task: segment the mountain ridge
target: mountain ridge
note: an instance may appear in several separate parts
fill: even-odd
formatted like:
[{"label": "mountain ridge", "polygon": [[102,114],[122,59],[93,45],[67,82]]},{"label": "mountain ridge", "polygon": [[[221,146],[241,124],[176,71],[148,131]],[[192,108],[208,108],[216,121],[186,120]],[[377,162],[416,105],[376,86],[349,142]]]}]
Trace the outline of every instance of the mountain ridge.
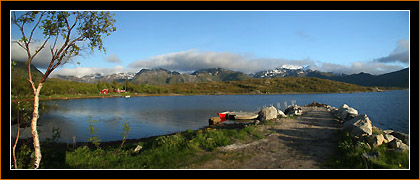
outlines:
[{"label": "mountain ridge", "polygon": [[[379,75],[372,75],[368,73],[360,72],[362,73],[348,75],[344,74],[337,74],[330,72],[323,72],[316,70],[312,70],[307,67],[290,66],[284,66],[266,71],[261,71],[254,74],[246,74],[239,71],[235,71],[221,68],[210,68],[197,70],[192,73],[181,73],[161,68],[149,69],[142,69],[136,73],[126,74],[119,72],[120,76],[115,76],[114,74],[105,76],[96,76],[88,75],[78,79],[73,76],[56,76],[60,79],[82,82],[95,83],[99,80],[103,82],[110,82],[114,81],[121,82],[128,80],[133,83],[138,84],[160,85],[169,84],[190,83],[216,81],[239,81],[254,78],[265,78],[288,77],[313,77],[343,82],[365,86],[392,87],[403,87],[405,88],[409,86],[409,68],[406,68],[396,71]],[[86,80],[88,79],[95,79],[93,80]]]}]

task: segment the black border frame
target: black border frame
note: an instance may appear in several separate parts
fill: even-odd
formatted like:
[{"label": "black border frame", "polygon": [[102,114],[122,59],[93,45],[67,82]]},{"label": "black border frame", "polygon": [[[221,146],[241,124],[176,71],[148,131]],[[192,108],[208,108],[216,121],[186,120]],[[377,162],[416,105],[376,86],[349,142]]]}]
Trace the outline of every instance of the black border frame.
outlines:
[{"label": "black border frame", "polygon": [[419,139],[418,103],[418,99],[413,98],[419,92],[418,77],[418,66],[414,66],[419,58],[419,24],[419,1],[388,1],[384,2],[372,1],[292,1],[245,1],[241,2],[233,1],[137,1],[108,1],[104,2],[96,1],[58,1],[54,2],[46,1],[1,1],[2,43],[2,83],[3,87],[2,100],[2,120],[2,147],[10,147],[8,120],[10,112],[9,107],[10,94],[7,90],[10,86],[10,64],[8,64],[10,43],[10,23],[9,14],[10,10],[136,10],[251,10],[410,10],[410,64],[411,68],[410,85],[411,98],[410,127],[411,148],[410,157],[410,170],[10,170],[9,155],[8,148],[3,148],[2,154],[1,178],[14,179],[18,178],[29,179],[78,179],[82,178],[97,179],[157,179],[207,179],[212,178],[251,179],[281,179],[285,178],[292,179],[315,179],[319,178],[326,179],[360,179],[419,179],[419,168],[418,145]]}]

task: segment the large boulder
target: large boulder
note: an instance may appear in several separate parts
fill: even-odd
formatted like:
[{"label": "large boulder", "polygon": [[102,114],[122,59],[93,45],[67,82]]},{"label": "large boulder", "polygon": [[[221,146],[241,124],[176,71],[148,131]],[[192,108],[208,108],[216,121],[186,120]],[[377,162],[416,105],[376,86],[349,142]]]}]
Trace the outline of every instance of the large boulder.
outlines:
[{"label": "large boulder", "polygon": [[379,146],[383,144],[385,139],[383,135],[381,134],[374,134],[368,137],[368,142],[370,146],[375,147]]},{"label": "large boulder", "polygon": [[401,132],[395,131],[390,134],[399,139],[404,143],[408,145],[409,145],[409,138],[408,134],[403,133]]},{"label": "large boulder", "polygon": [[337,116],[342,120],[345,121],[349,120],[357,116],[358,116],[358,111],[355,109],[350,107],[346,104],[343,104],[338,110]]},{"label": "large boulder", "polygon": [[209,120],[209,125],[213,125],[221,123],[221,118],[219,117],[211,117]]},{"label": "large boulder", "polygon": [[349,108],[350,108],[347,104],[343,104],[343,105],[339,107],[336,115],[338,116],[344,111]]},{"label": "large boulder", "polygon": [[388,143],[388,146],[395,149],[399,151],[407,151],[409,150],[409,146],[402,142],[400,139],[394,138],[394,140],[392,140],[392,141]]},{"label": "large boulder", "polygon": [[300,106],[295,105],[291,105],[286,109],[285,110],[285,114],[288,115],[292,115],[297,116],[302,115],[302,110]]},{"label": "large boulder", "polygon": [[395,137],[393,135],[389,134],[385,134],[384,137],[384,143],[388,143],[395,139]]},{"label": "large boulder", "polygon": [[326,108],[327,108],[327,112],[328,111],[335,115],[338,113],[338,108],[331,106],[328,105]]},{"label": "large boulder", "polygon": [[277,109],[273,106],[268,107],[264,108],[258,113],[258,119],[262,121],[269,120],[277,118],[278,113]]},{"label": "large boulder", "polygon": [[279,109],[278,110],[278,116],[284,118],[288,116],[286,115],[285,114],[285,113]]},{"label": "large boulder", "polygon": [[365,114],[354,117],[353,119],[349,120],[343,124],[342,129],[350,133],[352,136],[356,136],[360,137],[368,135],[372,135],[372,124],[370,120],[367,116],[366,114]]}]

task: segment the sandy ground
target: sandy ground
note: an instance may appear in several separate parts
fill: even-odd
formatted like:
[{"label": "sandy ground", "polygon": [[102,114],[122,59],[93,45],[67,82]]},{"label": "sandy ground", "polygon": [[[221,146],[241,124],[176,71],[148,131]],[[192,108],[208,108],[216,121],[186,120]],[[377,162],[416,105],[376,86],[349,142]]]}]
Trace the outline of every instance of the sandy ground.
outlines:
[{"label": "sandy ground", "polygon": [[235,144],[219,148],[215,155],[219,157],[214,160],[209,161],[200,165],[192,165],[187,168],[210,169],[322,169],[326,159],[334,154],[337,144],[337,131],[341,126],[334,116],[323,107],[302,107],[304,115],[293,118],[295,119],[284,118],[276,120],[274,124],[270,125],[263,125],[259,127],[267,131],[266,137],[260,140],[245,144]]}]

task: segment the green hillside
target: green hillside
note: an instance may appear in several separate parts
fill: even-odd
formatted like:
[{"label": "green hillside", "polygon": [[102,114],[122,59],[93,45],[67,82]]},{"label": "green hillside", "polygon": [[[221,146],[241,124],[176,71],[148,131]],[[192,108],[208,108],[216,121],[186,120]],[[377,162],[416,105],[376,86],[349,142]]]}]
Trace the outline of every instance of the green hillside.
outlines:
[{"label": "green hillside", "polygon": [[[198,72],[194,75],[176,74],[162,70],[160,71],[143,72],[141,77],[137,78],[138,80],[147,76],[144,80],[149,79],[155,79],[151,82],[162,82],[163,85],[152,84],[147,81],[142,82],[148,84],[137,84],[138,82],[128,81],[119,83],[115,82],[111,83],[98,81],[97,83],[82,83],[52,78],[47,79],[40,94],[43,97],[57,97],[76,96],[80,97],[89,96],[98,96],[100,91],[105,88],[110,90],[117,89],[126,89],[129,94],[191,94],[266,94],[289,93],[328,93],[351,92],[364,92],[375,91],[375,89],[370,87],[365,87],[347,83],[311,77],[291,77],[267,79],[260,79],[243,77],[243,74],[233,72],[227,72],[218,70],[213,72],[211,71]],[[17,63],[12,70],[12,98],[27,98],[32,96],[32,90],[26,76],[27,72],[26,67],[23,63]],[[197,79],[191,77],[199,77],[216,78],[219,81],[193,82]],[[34,78],[41,78],[43,74],[34,67]],[[239,79],[245,80],[237,81],[229,81],[229,79]]]},{"label": "green hillside", "polygon": [[[26,63],[25,62],[13,61],[11,72],[11,81],[12,95],[17,96],[23,96],[32,95],[33,93],[31,86],[28,80],[28,67]],[[38,82],[43,76],[43,73],[38,70],[35,66],[31,65],[31,69],[32,79],[34,82]]]},{"label": "green hillside", "polygon": [[348,92],[358,92],[375,91],[374,88],[360,86],[352,84],[316,78],[304,77],[287,77],[285,78],[261,79],[251,79],[240,81],[212,82],[189,83],[179,84],[174,84],[159,86],[162,92],[167,92],[183,94],[193,93],[200,94],[255,94],[278,93],[325,93]]}]

